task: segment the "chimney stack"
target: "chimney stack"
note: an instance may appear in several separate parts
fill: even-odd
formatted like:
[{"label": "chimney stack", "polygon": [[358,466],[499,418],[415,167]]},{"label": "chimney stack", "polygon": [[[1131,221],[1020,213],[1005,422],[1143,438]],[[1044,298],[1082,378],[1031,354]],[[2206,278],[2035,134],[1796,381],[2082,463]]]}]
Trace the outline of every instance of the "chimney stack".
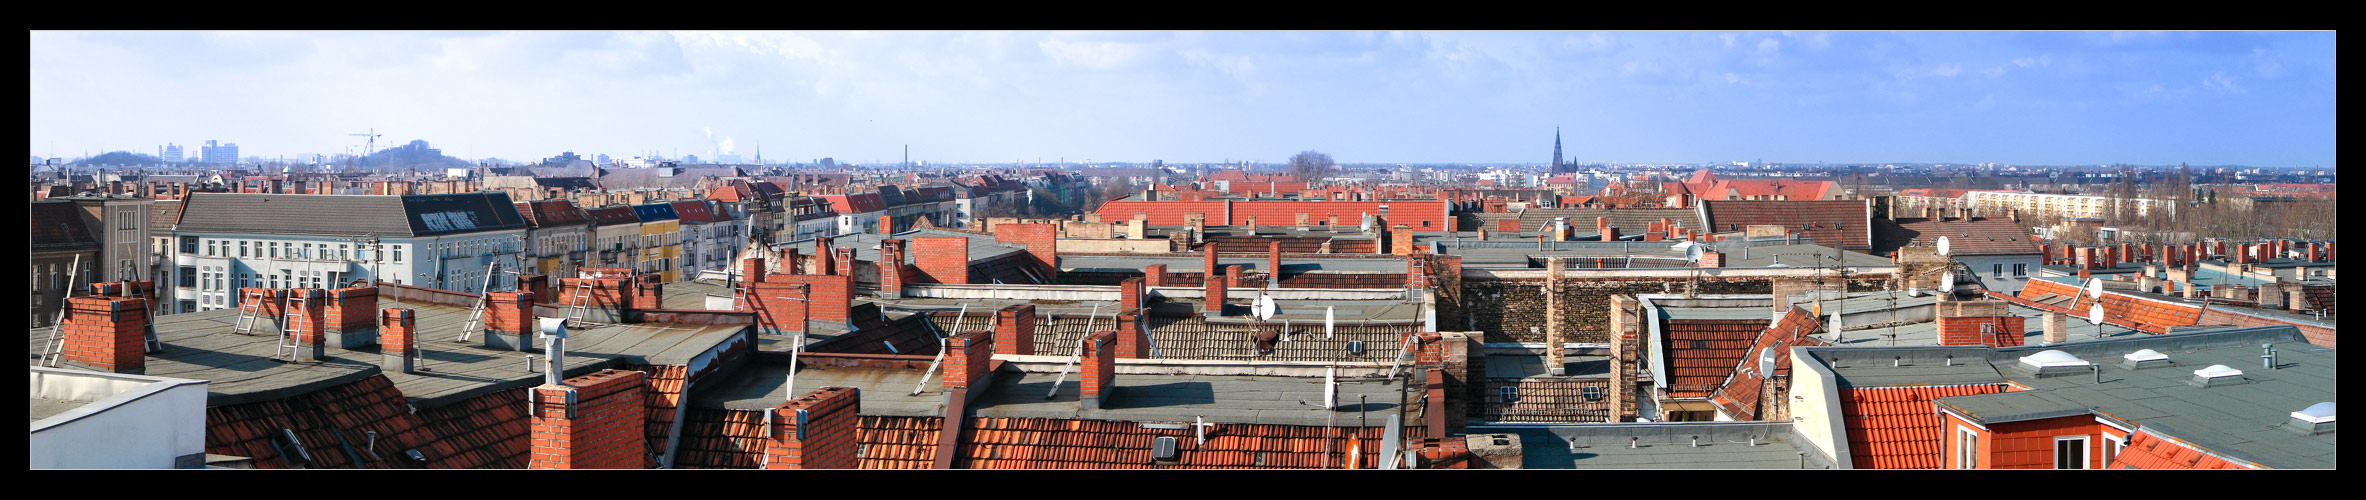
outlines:
[{"label": "chimney stack", "polygon": [[878,234],[883,236],[890,235],[894,233],[893,227],[894,223],[893,217],[889,215],[880,215],[877,227]]},{"label": "chimney stack", "polygon": [[996,312],[993,345],[995,354],[1026,355],[1035,355],[1034,345],[1037,316],[1033,304],[1020,304],[1006,307]]},{"label": "chimney stack", "polygon": [[1093,333],[1082,339],[1084,350],[1079,364],[1081,385],[1080,404],[1082,410],[1095,410],[1103,408],[1102,400],[1113,392],[1114,386],[1117,332],[1112,329]]},{"label": "chimney stack", "polygon": [[992,366],[992,358],[996,350],[994,332],[985,330],[973,330],[947,338],[945,358],[946,375],[943,384],[948,393],[956,390],[987,386]]},{"label": "chimney stack", "polygon": [[383,367],[398,369],[402,373],[415,373],[416,369],[413,353],[417,351],[415,316],[413,309],[386,308],[381,310],[378,334]]},{"label": "chimney stack", "polygon": [[2068,338],[2065,313],[2048,310],[2043,312],[2041,317],[2044,342],[2050,344],[2067,342]]},{"label": "chimney stack", "polygon": [[1146,287],[1160,287],[1167,286],[1165,282],[1166,276],[1166,266],[1163,264],[1155,264],[1144,267],[1144,283]]},{"label": "chimney stack", "polygon": [[378,343],[379,325],[377,302],[378,293],[376,286],[364,285],[328,291],[328,302],[325,311],[330,342],[343,349],[351,349]]},{"label": "chimney stack", "polygon": [[824,387],[803,396],[770,408],[771,429],[767,429],[767,445],[763,463],[765,469],[852,469],[859,464],[856,456],[859,406],[859,389],[852,387]]},{"label": "chimney stack", "polygon": [[831,246],[829,237],[818,237],[816,241],[816,252],[813,258],[816,262],[813,274],[827,275],[838,274],[836,263],[838,259],[838,255]]},{"label": "chimney stack", "polygon": [[969,284],[968,238],[956,236],[940,237],[915,237],[911,239],[914,258],[914,267],[917,271],[916,281],[949,284]]},{"label": "chimney stack", "polygon": [[1267,286],[1271,288],[1280,288],[1281,268],[1281,245],[1278,240],[1269,242],[1269,247],[1266,271],[1269,277]]},{"label": "chimney stack", "polygon": [[1121,281],[1119,293],[1119,311],[1130,312],[1142,307],[1144,297],[1143,278],[1130,277]]},{"label": "chimney stack", "polygon": [[150,320],[145,299],[104,296],[66,298],[66,315],[62,324],[64,340],[61,356],[64,361],[101,371],[117,373],[145,374],[145,336]]},{"label": "chimney stack", "polygon": [[831,270],[824,273],[829,275],[847,277],[854,277],[855,249],[850,247],[844,248],[833,248],[834,256],[830,261],[833,265]]},{"label": "chimney stack", "polygon": [[1226,298],[1227,282],[1228,278],[1212,268],[1205,281],[1204,316],[1211,318],[1223,316],[1223,305]]},{"label": "chimney stack", "polygon": [[490,348],[517,351],[528,351],[535,348],[534,339],[537,333],[532,312],[533,296],[531,292],[493,292],[487,294],[484,345]]},{"label": "chimney stack", "polygon": [[529,422],[531,448],[528,469],[640,469],[652,466],[646,446],[644,373],[627,370],[604,370],[599,372],[533,388]]},{"label": "chimney stack", "polygon": [[1700,268],[1718,268],[1723,267],[1724,256],[1721,252],[1715,251],[1703,251],[1699,261],[1694,266]]},{"label": "chimney stack", "polygon": [[305,299],[299,304],[292,300],[288,304],[290,314],[297,317],[294,324],[294,341],[300,346],[297,350],[296,358],[303,361],[322,361],[327,358],[325,348],[325,321],[326,295],[321,289],[288,289],[291,298],[298,297]]}]

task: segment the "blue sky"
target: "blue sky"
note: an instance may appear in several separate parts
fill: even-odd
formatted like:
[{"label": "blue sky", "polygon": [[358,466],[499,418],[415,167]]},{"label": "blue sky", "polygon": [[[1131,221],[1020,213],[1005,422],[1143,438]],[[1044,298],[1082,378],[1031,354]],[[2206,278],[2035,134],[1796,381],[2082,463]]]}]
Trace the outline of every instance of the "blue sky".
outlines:
[{"label": "blue sky", "polygon": [[897,161],[908,143],[915,160],[967,162],[1050,161],[1282,161],[1299,150],[1318,149],[1343,162],[1547,162],[1556,124],[1573,161],[1985,162],[2064,165],[2114,163],[2327,167],[2335,165],[2335,36],[2330,32],[424,32],[183,32],[31,32],[31,155],[125,149],[151,154],[162,143],[236,142],[250,157],[342,152],[361,143],[347,134],[377,128],[381,146],[423,138],[453,156],[531,160],[567,150],[625,156],[649,152],[707,155],[725,145],[746,157],[760,147],[768,160]]}]

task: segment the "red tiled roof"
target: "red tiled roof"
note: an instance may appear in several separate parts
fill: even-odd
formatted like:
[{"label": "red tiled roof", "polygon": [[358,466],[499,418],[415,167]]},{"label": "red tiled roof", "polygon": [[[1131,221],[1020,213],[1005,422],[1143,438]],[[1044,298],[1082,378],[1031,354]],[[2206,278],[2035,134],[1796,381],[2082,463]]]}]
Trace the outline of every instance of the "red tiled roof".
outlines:
[{"label": "red tiled roof", "polygon": [[879,211],[888,208],[877,193],[859,193],[857,194],[823,195],[817,197],[829,202],[836,213],[855,214]]},{"label": "red tiled roof", "polygon": [[[312,459],[307,468],[522,468],[527,447],[523,388],[497,392],[445,407],[412,412],[399,391],[384,376],[374,376],[355,382],[277,400],[207,408],[207,453],[252,457],[257,468],[287,468],[289,463],[272,441],[283,429],[292,430]],[[404,450],[417,449],[429,458],[424,465],[401,457]],[[370,430],[378,432],[376,459],[364,451]],[[346,453],[346,444],[357,450],[353,456]]]},{"label": "red tiled roof", "polygon": [[703,201],[687,201],[676,201],[671,203],[677,215],[683,222],[692,223],[706,223],[715,222],[714,217],[710,214],[707,204]]},{"label": "red tiled roof", "polygon": [[[1671,397],[1684,398],[1706,397],[1731,374],[1753,342],[1766,327],[1760,320],[1669,320],[1666,326],[1666,336],[1670,343],[1668,357]],[[1700,341],[1701,347],[1693,347],[1694,341]]]},{"label": "red tiled roof", "polygon": [[[2101,302],[2105,311],[2104,318],[2106,323],[2153,333],[2165,333],[2170,326],[2183,326],[2199,324],[2203,311],[2199,306],[2145,299],[2125,294],[2106,291]],[[2006,297],[2010,300],[2037,308],[2062,312],[2082,319],[2097,301],[2086,296],[2081,287],[2041,279],[2028,281],[2017,297]],[[2066,305],[2047,305],[2061,302]],[[2004,294],[1991,294],[2000,297]]]},{"label": "red tiled roof", "polygon": [[647,465],[655,468],[654,457],[663,454],[667,447],[667,441],[676,412],[681,402],[689,367],[678,365],[632,365],[621,369],[643,372],[645,388],[644,393],[647,422],[645,428],[646,442],[652,462]]},{"label": "red tiled roof", "polygon": [[2112,462],[2104,467],[2110,469],[2253,469],[2250,465],[2232,463],[2213,455],[2189,448],[2176,441],[2154,435],[2147,429],[2142,429],[2129,437],[2129,441]]},{"label": "red tiled roof", "polygon": [[[1770,378],[1788,378],[1790,365],[1789,361],[1790,347],[1823,345],[1823,341],[1808,335],[1820,329],[1820,322],[1806,309],[1795,307],[1772,326],[1764,329],[1742,358],[1732,375],[1711,397],[1712,401],[1739,418],[1755,420],[1763,411],[1761,407],[1762,385]],[[1756,367],[1762,353],[1769,352],[1775,356],[1772,373],[1760,373]]]},{"label": "red tiled roof", "polygon": [[857,442],[862,447],[858,455],[858,469],[932,469],[943,418],[937,417],[859,416]]},{"label": "red tiled roof", "polygon": [[[1208,429],[1206,444],[1197,444],[1192,429],[1150,429],[1133,422],[1030,418],[978,418],[967,421],[963,447],[956,459],[956,468],[1000,469],[1223,468],[1340,468],[1352,438],[1360,436],[1364,441],[1360,450],[1365,468],[1374,468],[1385,428],[1354,429],[1264,424],[1215,424]],[[1178,460],[1173,464],[1153,464],[1150,451],[1154,438],[1161,436],[1177,437]],[[1407,427],[1414,440],[1423,437],[1425,427]],[[1326,438],[1338,433],[1328,444],[1330,452],[1326,460]]]},{"label": "red tiled roof", "polygon": [[[1151,201],[1123,200],[1105,202],[1096,212],[1106,221],[1120,221],[1131,220],[1136,212],[1147,214],[1147,225],[1168,226],[1186,226],[1185,213],[1203,213],[1207,225],[1225,225],[1225,201]],[[1295,223],[1291,220],[1284,223]]]},{"label": "red tiled roof", "polygon": [[73,202],[31,202],[29,213],[29,244],[35,246],[67,246],[94,245],[98,242],[91,237],[82,221],[82,215]]},{"label": "red tiled roof", "polygon": [[1870,205],[1864,200],[1824,200],[1816,201],[1703,201],[1704,218],[1710,232],[1726,232],[1742,230],[1752,225],[1780,225],[1788,232],[1800,233],[1822,245],[1845,249],[1871,249]]},{"label": "red tiled roof", "polygon": [[2004,219],[1977,218],[1944,220],[1917,218],[1899,218],[1895,225],[1877,224],[1873,253],[1884,254],[1912,244],[1934,245],[1939,237],[1949,238],[1951,255],[2000,255],[2041,254],[2040,250],[2030,235],[2015,222]]},{"label": "red tiled roof", "polygon": [[623,205],[613,205],[604,207],[594,208],[585,210],[586,215],[597,224],[628,224],[641,222],[631,206]]},{"label": "red tiled roof", "polygon": [[1935,398],[2003,392],[2000,384],[1932,387],[1843,388],[1839,396],[1853,467],[1860,469],[1936,469],[1942,465],[1941,417],[1932,402]]},{"label": "red tiled roof", "polygon": [[419,411],[435,439],[418,448],[429,457],[430,468],[449,469],[501,468],[515,469],[525,467],[530,446],[525,406],[529,388],[522,387],[495,392],[443,407]]},{"label": "red tiled roof", "polygon": [[561,226],[588,223],[591,219],[569,200],[542,200],[536,201],[515,203],[519,213],[529,224],[535,227]]},{"label": "red tiled roof", "polygon": [[676,448],[674,467],[686,469],[713,468],[748,469],[758,467],[768,445],[765,439],[765,425],[762,412],[692,408],[687,411],[680,443]]}]

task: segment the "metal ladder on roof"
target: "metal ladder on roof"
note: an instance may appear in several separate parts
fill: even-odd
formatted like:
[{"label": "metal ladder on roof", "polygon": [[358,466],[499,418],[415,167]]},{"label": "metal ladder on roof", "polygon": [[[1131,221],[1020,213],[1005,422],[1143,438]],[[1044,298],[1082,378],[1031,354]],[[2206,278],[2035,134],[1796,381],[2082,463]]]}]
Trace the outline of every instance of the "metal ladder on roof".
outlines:
[{"label": "metal ladder on roof", "polygon": [[125,295],[130,298],[140,298],[146,300],[146,311],[148,315],[148,320],[144,325],[144,344],[145,352],[150,354],[163,352],[163,346],[157,336],[153,317],[158,306],[156,299],[143,293],[141,288],[129,286],[127,282],[125,290]]},{"label": "metal ladder on roof", "polygon": [[574,288],[574,294],[569,303],[569,311],[566,320],[571,324],[579,325],[585,321],[592,294],[592,279],[589,273],[579,273],[578,283]]},{"label": "metal ladder on roof", "polygon": [[257,324],[265,295],[260,289],[249,289],[240,297],[239,315],[235,323],[234,333],[241,335],[253,335],[253,329]]},{"label": "metal ladder on roof", "polygon": [[67,286],[64,297],[59,302],[60,309],[53,325],[52,331],[45,343],[41,365],[45,367],[57,367],[62,360],[62,350],[65,339],[62,330],[64,317],[70,309],[70,303],[66,300],[73,297],[79,267],[80,255],[77,255],[68,269]]},{"label": "metal ladder on roof", "polygon": [[282,304],[281,332],[272,359],[279,360],[285,355],[284,361],[291,362],[295,361],[300,350],[300,344],[297,340],[297,333],[307,326],[304,321],[306,313],[299,312],[299,307],[309,312],[309,301],[303,296],[291,293]]},{"label": "metal ladder on roof", "polygon": [[487,265],[486,276],[480,291],[478,298],[469,318],[461,328],[461,333],[453,342],[458,343],[465,343],[470,342],[474,333],[482,329],[484,321],[484,316],[489,298],[490,285],[497,272],[496,267],[498,263],[494,262]]}]

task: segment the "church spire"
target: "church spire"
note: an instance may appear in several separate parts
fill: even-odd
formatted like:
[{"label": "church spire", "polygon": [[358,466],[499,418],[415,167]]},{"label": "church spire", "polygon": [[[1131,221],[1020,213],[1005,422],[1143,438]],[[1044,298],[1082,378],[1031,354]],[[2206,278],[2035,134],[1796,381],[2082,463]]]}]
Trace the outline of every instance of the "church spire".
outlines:
[{"label": "church spire", "polygon": [[1550,173],[1557,174],[1563,173],[1564,167],[1564,160],[1560,134],[1556,124],[1553,154]]}]

